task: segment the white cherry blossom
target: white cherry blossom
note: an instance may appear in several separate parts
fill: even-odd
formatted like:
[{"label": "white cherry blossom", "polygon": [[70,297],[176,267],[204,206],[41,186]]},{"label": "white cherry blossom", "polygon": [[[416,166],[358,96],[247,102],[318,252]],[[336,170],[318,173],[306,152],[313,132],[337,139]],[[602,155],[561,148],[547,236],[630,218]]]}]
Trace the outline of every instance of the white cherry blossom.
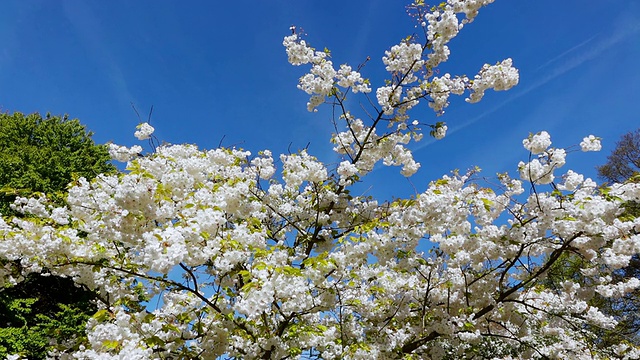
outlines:
[{"label": "white cherry blossom", "polygon": [[134,135],[138,140],[144,140],[149,139],[155,130],[151,125],[146,122],[144,122],[137,126],[137,129]]},{"label": "white cherry blossom", "polygon": [[600,151],[602,148],[602,146],[599,138],[598,138],[593,135],[589,135],[589,136],[584,138],[582,142],[580,143],[581,149],[581,150],[585,152],[590,151]]},{"label": "white cherry blossom", "polygon": [[[423,138],[422,125],[437,139],[444,137],[448,128],[444,123],[426,124],[408,115],[421,105],[441,115],[451,96],[469,92],[469,102],[479,101],[487,89],[506,90],[518,83],[518,73],[509,59],[492,66],[485,65],[475,78],[438,73],[437,66],[449,57],[448,42],[470,23],[490,0],[448,0],[430,10],[419,0],[412,5],[425,32],[390,47],[379,64],[390,73],[386,82],[376,87],[346,63],[336,70],[328,53],[316,51],[295,32],[283,41],[290,64],[310,66],[297,85],[310,96],[307,106],[312,112],[327,101],[334,107],[335,133],[331,138],[336,159],[326,164],[306,151],[275,155],[267,149],[255,155],[237,148],[201,149],[193,145],[162,145],[143,156],[141,146],[108,145],[113,160],[128,162],[126,172],[100,175],[90,182],[81,177],[69,187],[65,206],[54,206],[44,197],[18,199],[13,207],[29,215],[0,219],[0,258],[20,262],[20,268],[0,267],[1,284],[17,283],[32,271],[64,276],[98,293],[100,310],[88,323],[84,346],[51,355],[58,358],[81,359],[237,358],[444,359],[490,356],[497,359],[536,358],[582,359],[637,358],[640,349],[626,343],[600,347],[593,326],[611,330],[617,322],[592,303],[595,296],[620,297],[640,286],[637,278],[617,279],[612,272],[625,267],[640,250],[640,220],[622,215],[627,201],[640,201],[640,185],[631,182],[603,188],[575,170],[555,174],[572,159],[564,148],[551,147],[551,136],[544,130],[525,139],[515,179],[505,172],[485,183],[476,168],[465,173],[455,172],[419,186],[413,196],[381,200],[360,190],[376,166],[399,166],[401,175],[412,176],[421,168],[411,152],[412,142]],[[549,269],[564,253],[583,258],[585,283],[565,278],[550,286],[544,281]],[[581,149],[593,150],[600,147],[599,139],[590,135],[581,142]],[[135,135],[142,140],[150,137],[154,129],[142,123]],[[363,96],[365,112],[349,96]]]}]

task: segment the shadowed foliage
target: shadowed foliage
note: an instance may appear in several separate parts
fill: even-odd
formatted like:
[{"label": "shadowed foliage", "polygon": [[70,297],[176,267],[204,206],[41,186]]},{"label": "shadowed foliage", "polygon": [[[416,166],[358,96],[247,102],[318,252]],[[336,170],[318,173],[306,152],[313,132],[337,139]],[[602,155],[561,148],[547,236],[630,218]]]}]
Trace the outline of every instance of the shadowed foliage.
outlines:
[{"label": "shadowed foliage", "polygon": [[[589,305],[598,307],[607,315],[612,316],[618,321],[618,325],[612,330],[590,328],[594,333],[598,334],[600,345],[604,347],[627,342],[640,346],[640,289],[637,289],[619,298],[606,298],[596,294]],[[609,154],[607,164],[597,167],[599,177],[610,183],[640,182],[640,128],[638,130],[624,134],[616,144],[616,148]],[[579,270],[587,267],[583,258],[567,254],[562,256],[549,271],[545,286],[560,289],[562,281],[571,280],[582,285],[593,282],[597,280],[583,275]],[[640,259],[637,255],[632,257],[628,266],[613,273],[613,282],[620,282],[633,277],[640,279]],[[640,204],[631,201],[624,204],[624,211],[619,218],[635,218],[640,216]]]}]

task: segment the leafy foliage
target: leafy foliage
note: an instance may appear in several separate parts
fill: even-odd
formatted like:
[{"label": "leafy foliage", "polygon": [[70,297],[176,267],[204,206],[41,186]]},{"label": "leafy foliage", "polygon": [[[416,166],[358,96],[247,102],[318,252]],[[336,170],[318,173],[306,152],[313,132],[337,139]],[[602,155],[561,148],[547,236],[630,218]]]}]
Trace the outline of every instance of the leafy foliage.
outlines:
[{"label": "leafy foliage", "polygon": [[76,119],[71,120],[66,116],[61,117],[48,115],[44,118],[36,113],[27,115],[17,112],[13,114],[0,113],[0,213],[4,215],[16,215],[14,211],[10,209],[10,205],[18,194],[23,196],[40,192],[62,202],[62,193],[74,178],[83,177],[90,179],[101,173],[115,172],[115,168],[110,162],[108,151],[104,145],[96,145],[91,138],[92,134]]},{"label": "leafy foliage", "polygon": [[[67,185],[74,179],[81,177],[92,178],[101,173],[111,173],[115,171],[105,146],[95,144],[91,138],[92,134],[76,119],[48,115],[43,118],[38,113],[26,115],[17,112],[13,114],[0,113],[0,213],[4,216],[23,216],[10,207],[17,196],[28,196],[40,193],[46,194],[54,203],[63,204]],[[94,293],[78,287],[68,278],[30,274],[25,280],[14,286],[7,284],[0,292],[0,358],[12,353],[20,353],[32,359],[44,358],[54,343],[68,345],[74,338],[83,337],[86,320],[95,312]],[[18,274],[20,266],[19,262],[0,260],[0,264]]]},{"label": "leafy foliage", "polygon": [[70,347],[83,337],[86,322],[97,309],[93,302],[95,295],[91,292],[78,287],[69,279],[55,276],[46,277],[39,274],[32,274],[17,286],[6,288],[0,293],[0,356],[16,353],[22,354],[31,359],[44,359],[53,345]]}]

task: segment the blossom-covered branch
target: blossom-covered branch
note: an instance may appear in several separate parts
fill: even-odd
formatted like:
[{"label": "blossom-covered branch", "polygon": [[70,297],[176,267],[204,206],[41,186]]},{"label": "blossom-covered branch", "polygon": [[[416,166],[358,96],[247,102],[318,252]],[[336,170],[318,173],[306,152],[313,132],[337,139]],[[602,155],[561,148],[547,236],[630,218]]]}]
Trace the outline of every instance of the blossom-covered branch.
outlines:
[{"label": "blossom-covered branch", "polygon": [[[544,131],[524,139],[523,161],[514,166],[518,179],[502,173],[495,187],[476,180],[477,170],[440,177],[412,198],[378,201],[374,197],[354,195],[350,190],[379,164],[402,166],[401,173],[409,177],[420,168],[406,145],[423,137],[419,121],[411,121],[408,113],[424,99],[439,115],[448,104],[448,95],[469,93],[469,102],[479,101],[486,89],[507,90],[519,81],[509,58],[495,65],[484,65],[473,79],[448,75],[434,77],[436,67],[449,57],[447,43],[491,1],[451,0],[429,9],[419,0],[412,5],[425,37],[411,36],[385,53],[381,62],[389,73],[388,82],[376,88],[354,66],[342,65],[336,70],[327,52],[314,50],[295,32],[283,40],[291,64],[310,65],[311,70],[300,78],[299,88],[311,95],[307,108],[312,111],[327,102],[336,109],[334,149],[343,159],[332,169],[306,151],[275,156],[268,149],[255,155],[240,149],[201,150],[191,145],[163,145],[144,156],[141,147],[110,146],[112,157],[128,163],[126,172],[75,181],[69,189],[65,207],[51,204],[44,198],[16,200],[15,209],[31,215],[0,220],[0,257],[21,263],[23,272],[44,271],[67,277],[100,293],[105,300],[88,326],[88,338],[83,348],[65,349],[54,355],[63,358],[146,358],[339,359],[562,358],[638,358],[640,351],[627,343],[601,348],[591,328],[613,328],[617,322],[589,303],[596,293],[606,297],[621,296],[640,285],[637,279],[614,280],[610,273],[627,265],[640,250],[640,219],[621,216],[626,202],[640,200],[640,185],[628,183],[601,188],[592,180],[572,170],[561,172],[567,161],[567,150],[551,147],[551,136]],[[557,288],[543,282],[548,270],[566,253],[586,259],[582,274],[590,281],[581,283],[566,279]],[[364,96],[369,118],[357,118],[346,96]],[[590,135],[581,141],[582,150],[600,150],[599,139]],[[150,138],[154,128],[141,123],[135,135],[142,140]],[[438,122],[429,127],[435,137],[442,138],[447,126]],[[5,270],[2,280],[13,283],[21,279]]]}]

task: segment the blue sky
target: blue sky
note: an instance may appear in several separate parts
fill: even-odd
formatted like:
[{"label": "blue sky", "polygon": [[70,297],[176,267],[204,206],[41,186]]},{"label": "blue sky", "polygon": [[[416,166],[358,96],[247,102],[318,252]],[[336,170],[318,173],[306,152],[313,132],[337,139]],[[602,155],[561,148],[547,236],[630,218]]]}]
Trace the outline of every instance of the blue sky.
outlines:
[{"label": "blue sky", "polygon": [[[151,122],[159,139],[172,143],[194,143],[204,148],[235,145],[255,152],[269,148],[276,154],[309,146],[309,152],[329,163],[337,162],[328,140],[333,129],[328,108],[315,114],[306,111],[307,95],[296,88],[297,80],[307,69],[288,65],[281,42],[293,23],[303,29],[313,47],[331,49],[334,63],[358,64],[370,55],[371,59],[362,72],[378,87],[385,75],[381,60],[384,51],[415,30],[412,21],[405,13],[405,2],[386,0],[354,1],[197,1],[119,0],[105,1],[3,0],[0,6],[0,109],[5,112],[68,114],[87,125],[97,142],[111,141],[129,146],[137,143],[132,131],[139,121],[131,106],[132,102],[144,118],[151,106],[155,107]],[[513,1],[499,0],[485,9],[451,44],[451,60],[442,67],[442,72],[474,75],[486,61],[491,64],[510,56],[520,71],[520,85],[508,92],[488,93],[480,104],[467,104],[456,98],[444,116],[436,118],[426,104],[412,114],[422,122],[446,121],[450,130],[444,141],[426,140],[413,149],[423,168],[407,183],[396,168],[379,170],[367,180],[381,196],[401,195],[414,185],[419,192],[430,181],[456,168],[482,167],[486,177],[505,170],[514,173],[517,162],[528,157],[520,142],[530,132],[549,131],[556,146],[571,146],[590,133],[602,137],[604,146],[602,153],[570,153],[568,166],[595,177],[594,165],[603,164],[619,136],[640,126],[640,2],[630,0],[604,1],[564,0]]]}]

